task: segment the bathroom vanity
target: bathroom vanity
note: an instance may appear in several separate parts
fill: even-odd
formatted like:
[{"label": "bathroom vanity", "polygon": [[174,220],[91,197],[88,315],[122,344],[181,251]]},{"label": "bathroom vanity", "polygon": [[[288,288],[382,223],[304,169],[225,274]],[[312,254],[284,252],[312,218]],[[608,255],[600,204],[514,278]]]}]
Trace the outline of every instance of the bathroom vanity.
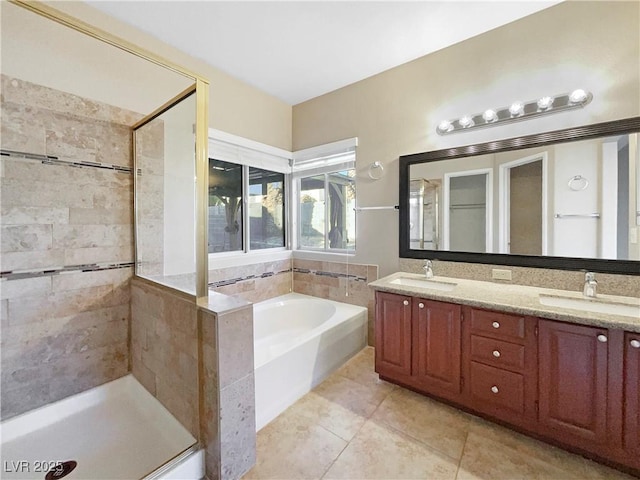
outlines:
[{"label": "bathroom vanity", "polygon": [[582,293],[469,280],[438,277],[428,279],[419,275],[400,272],[370,283],[376,292],[376,370],[382,379],[446,401],[461,408],[510,426],[518,430],[596,459],[640,472],[640,299],[606,295],[591,299],[583,298]]}]

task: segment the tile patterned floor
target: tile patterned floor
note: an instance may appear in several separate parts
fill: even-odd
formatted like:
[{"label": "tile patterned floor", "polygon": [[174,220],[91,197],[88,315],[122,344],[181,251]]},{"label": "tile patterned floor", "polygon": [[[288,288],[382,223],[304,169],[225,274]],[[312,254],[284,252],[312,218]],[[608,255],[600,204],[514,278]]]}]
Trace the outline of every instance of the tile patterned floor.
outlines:
[{"label": "tile patterned floor", "polygon": [[514,432],[430,399],[380,380],[373,369],[374,349],[368,346],[315,389],[293,405],[258,433],[258,456],[256,466],[245,475],[245,480],[290,479],[359,479],[500,480],[638,480],[632,477]]}]

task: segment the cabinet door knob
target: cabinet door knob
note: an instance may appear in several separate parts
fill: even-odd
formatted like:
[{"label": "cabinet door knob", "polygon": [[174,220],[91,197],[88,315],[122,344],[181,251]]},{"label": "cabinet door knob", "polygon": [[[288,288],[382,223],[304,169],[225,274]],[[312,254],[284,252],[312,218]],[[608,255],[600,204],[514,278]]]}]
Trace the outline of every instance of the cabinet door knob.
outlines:
[{"label": "cabinet door knob", "polygon": [[408,300],[404,300],[403,303],[404,306],[408,306],[409,305],[409,301]]},{"label": "cabinet door knob", "polygon": [[499,391],[498,387],[494,385],[494,386],[491,387],[491,389],[492,393],[496,394],[500,392]]},{"label": "cabinet door knob", "polygon": [[498,350],[494,350],[492,353],[494,357],[498,358],[502,355],[501,354]]},{"label": "cabinet door knob", "polygon": [[495,320],[492,324],[493,328],[498,329],[500,327],[500,323],[496,321]]},{"label": "cabinet door knob", "polygon": [[597,339],[599,342],[606,343],[608,339],[607,339],[606,335],[603,335],[601,334],[597,336]]},{"label": "cabinet door knob", "polygon": [[424,308],[424,303],[419,303],[419,308],[422,309]]},{"label": "cabinet door knob", "polygon": [[631,347],[636,348],[640,348],[640,340],[634,340],[636,339],[630,341],[630,343]]}]

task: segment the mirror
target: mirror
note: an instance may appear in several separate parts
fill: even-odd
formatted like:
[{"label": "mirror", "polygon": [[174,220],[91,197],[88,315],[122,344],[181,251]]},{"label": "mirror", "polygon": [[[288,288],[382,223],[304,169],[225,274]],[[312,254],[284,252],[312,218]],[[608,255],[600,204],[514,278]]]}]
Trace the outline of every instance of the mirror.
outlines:
[{"label": "mirror", "polygon": [[640,274],[640,246],[638,235],[640,220],[640,156],[638,149],[640,117],[517,138],[400,157],[400,256],[404,258],[420,258],[566,269],[586,269],[616,273]]}]

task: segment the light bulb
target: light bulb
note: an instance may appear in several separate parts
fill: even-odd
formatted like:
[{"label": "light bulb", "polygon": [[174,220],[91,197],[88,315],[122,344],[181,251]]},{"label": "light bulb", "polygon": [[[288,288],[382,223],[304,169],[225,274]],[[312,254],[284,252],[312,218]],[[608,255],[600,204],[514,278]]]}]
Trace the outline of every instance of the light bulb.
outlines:
[{"label": "light bulb", "polygon": [[441,133],[446,133],[450,132],[454,128],[452,123],[448,120],[444,120],[439,123],[439,124],[437,128],[438,132]]},{"label": "light bulb", "polygon": [[498,116],[495,110],[489,109],[484,112],[482,116],[484,120],[488,123],[495,122],[498,118]]},{"label": "light bulb", "polygon": [[524,112],[524,106],[522,102],[513,102],[509,108],[509,111],[512,117],[521,116]]},{"label": "light bulb", "polygon": [[587,99],[588,95],[586,91],[582,89],[575,89],[569,96],[569,100],[571,104],[577,104],[582,103]]},{"label": "light bulb", "polygon": [[548,96],[544,96],[537,101],[537,106],[538,106],[540,110],[545,110],[549,109],[552,105],[554,101],[554,99],[553,98]]},{"label": "light bulb", "polygon": [[465,115],[458,120],[459,124],[464,128],[468,128],[474,125],[474,121],[473,120],[470,116],[466,115]]}]

